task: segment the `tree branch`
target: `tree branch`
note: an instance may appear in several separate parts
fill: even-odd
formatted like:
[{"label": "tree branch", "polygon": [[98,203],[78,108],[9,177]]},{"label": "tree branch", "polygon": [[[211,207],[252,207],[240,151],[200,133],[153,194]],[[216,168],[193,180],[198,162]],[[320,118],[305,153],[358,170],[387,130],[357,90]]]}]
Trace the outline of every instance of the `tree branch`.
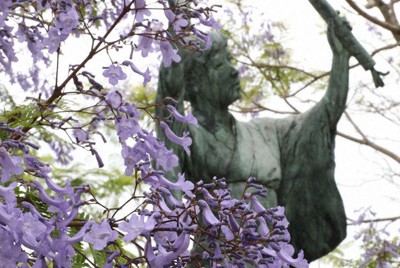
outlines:
[{"label": "tree branch", "polygon": [[79,64],[63,82],[63,83],[55,88],[53,93],[46,101],[46,105],[48,105],[52,103],[62,95],[62,91],[68,83],[73,77],[77,75],[77,74],[86,64],[90,60],[98,53],[98,50],[103,43],[104,43],[106,39],[111,33],[114,29],[119,23],[122,19],[130,10],[130,5],[122,9],[121,13],[107,31],[102,38],[98,40],[98,42],[83,61]]},{"label": "tree branch", "polygon": [[392,33],[397,35],[400,34],[400,28],[398,25],[382,21],[370,15],[359,7],[353,0],[346,0],[346,1],[358,14],[375,24],[379,26],[392,32]]},{"label": "tree branch", "polygon": [[347,224],[349,225],[358,225],[360,223],[366,223],[377,222],[388,221],[392,221],[392,222],[400,219],[400,216],[394,216],[396,217],[391,217],[383,218],[373,219],[363,220],[357,223],[354,223],[357,221],[348,218],[349,222],[350,221],[352,222]]},{"label": "tree branch", "polygon": [[270,69],[288,69],[296,71],[304,74],[313,78],[317,78],[318,76],[316,75],[299,68],[293,66],[287,65],[279,65],[269,64],[257,63],[251,60],[253,62],[249,63],[248,63],[238,60],[237,61],[245,65],[256,67],[256,68],[261,69],[267,68]]},{"label": "tree branch", "polygon": [[400,164],[400,157],[396,154],[377,144],[373,142],[367,138],[360,139],[341,132],[339,131],[337,131],[337,135],[354,142],[358,143],[362,145],[366,145],[383,154],[389,157],[395,161]]}]

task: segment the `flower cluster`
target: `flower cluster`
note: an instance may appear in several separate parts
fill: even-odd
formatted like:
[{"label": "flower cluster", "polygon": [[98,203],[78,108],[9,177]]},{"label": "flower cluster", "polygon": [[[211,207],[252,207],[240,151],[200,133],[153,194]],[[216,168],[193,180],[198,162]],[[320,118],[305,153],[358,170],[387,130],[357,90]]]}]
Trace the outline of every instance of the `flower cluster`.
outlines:
[{"label": "flower cluster", "polygon": [[[48,189],[55,193],[54,197],[48,195],[43,186],[37,181],[30,182],[19,181],[20,187],[34,190],[47,210],[38,212],[34,202],[24,201],[19,204],[14,192],[17,185],[15,181],[6,187],[0,186],[0,195],[3,201],[0,205],[0,222],[5,228],[0,229],[2,237],[10,244],[1,254],[9,268],[16,264],[41,266],[50,261],[59,266],[70,267],[75,252],[74,244],[84,242],[91,244],[94,250],[105,250],[119,239],[129,243],[137,244],[141,237],[144,244],[143,257],[132,260],[132,263],[149,263],[151,267],[179,267],[191,263],[199,266],[244,267],[249,264],[261,267],[290,265],[294,267],[308,267],[301,252],[295,260],[292,256],[295,250],[289,245],[290,237],[287,230],[288,224],[284,216],[284,209],[280,207],[265,209],[256,197],[265,197],[266,190],[263,186],[256,184],[254,178],[249,178],[242,200],[232,199],[224,179],[213,179],[211,183],[198,182],[195,186],[192,182],[186,180],[183,174],[179,174],[177,182],[172,182],[165,178],[162,170],[152,169],[151,161],[163,166],[154,155],[161,159],[163,150],[170,154],[167,158],[175,157],[172,152],[167,150],[163,143],[141,128],[138,122],[139,114],[133,105],[125,102],[119,103],[111,98],[121,95],[113,91],[106,99],[115,106],[117,131],[123,147],[122,153],[125,159],[129,159],[126,174],[130,175],[135,170],[142,174],[142,181],[150,186],[143,202],[132,214],[129,219],[125,217],[121,219],[105,218],[99,223],[92,221],[81,221],[79,231],[73,236],[69,235],[69,231],[77,217],[80,209],[86,202],[81,199],[82,194],[91,190],[88,186],[72,187],[67,183],[64,188],[56,185],[50,177],[50,168],[36,158],[28,154],[24,155],[24,169],[20,158],[13,159],[4,147],[0,147],[4,155],[1,159],[2,176],[6,176],[6,183],[24,170],[45,180]],[[116,258],[124,253],[113,249],[104,263],[105,267],[113,267]],[[136,139],[135,145],[140,144],[144,146],[141,150],[136,147],[130,147],[125,143],[129,138]],[[14,129],[3,123],[1,127],[11,133],[19,133],[19,128]],[[177,114],[179,120],[197,122],[189,115],[185,117]],[[9,163],[4,159],[11,159],[13,172],[6,172]],[[194,241],[194,250],[190,251],[190,240]],[[134,156],[124,155],[125,149]],[[174,167],[166,164],[167,169]],[[184,197],[177,199],[176,194]],[[122,124],[122,118],[128,119]],[[2,144],[8,144],[6,139]]]},{"label": "flower cluster", "polygon": [[[101,4],[96,1],[84,0],[39,1],[35,0],[19,1],[6,0],[0,2],[0,65],[9,76],[12,82],[17,82],[25,90],[53,94],[47,85],[51,81],[46,77],[38,77],[40,62],[48,66],[51,62],[51,55],[55,53],[61,55],[63,45],[68,40],[89,36],[92,40],[93,45],[85,61],[90,60],[93,56],[105,50],[118,52],[125,45],[133,46],[145,58],[151,51],[160,51],[163,57],[164,66],[169,66],[174,62],[179,62],[178,47],[183,46],[199,49],[199,43],[196,39],[205,41],[209,45],[210,37],[192,25],[196,21],[208,27],[219,27],[210,14],[211,9],[199,7],[192,7],[187,3],[172,7],[168,5],[166,0],[154,1],[157,3],[150,3],[144,0],[126,1],[105,1]],[[105,67],[103,75],[108,78],[111,85],[117,85],[120,80],[126,79],[127,75],[121,67],[128,66],[136,73],[143,76],[145,85],[150,79],[150,73],[148,69],[142,72],[132,63],[132,56],[121,64],[114,62]],[[14,74],[13,67],[20,59],[17,50],[25,46],[27,47],[33,63],[26,73],[20,71]],[[164,9],[165,20],[156,19],[157,15],[153,15],[153,10]],[[73,66],[74,72],[68,79],[73,79],[77,73],[84,65],[78,65]],[[112,32],[118,24],[119,30],[118,37],[112,37]],[[97,28],[99,36],[95,37],[89,28]],[[173,36],[168,30],[170,24],[174,30]],[[197,36],[194,40],[187,41],[189,36]],[[105,32],[100,26],[105,25]],[[29,59],[24,58],[25,62]]]},{"label": "flower cluster", "polygon": [[373,266],[378,267],[390,267],[397,264],[400,258],[400,251],[399,253],[400,244],[398,237],[390,238],[387,229],[388,225],[380,229],[377,222],[374,221],[375,213],[368,209],[360,215],[358,220],[352,223],[358,225],[366,223],[367,227],[362,228],[354,238],[357,240],[362,240],[363,245],[362,248],[363,252],[360,257],[359,267],[369,267]]},{"label": "flower cluster", "polygon": [[[189,261],[196,267],[245,267],[250,264],[259,267],[267,267],[271,266],[282,267],[289,265],[296,267],[308,267],[307,263],[300,252],[297,259],[292,258],[294,251],[293,247],[288,244],[290,237],[287,230],[288,223],[284,216],[284,211],[282,207],[267,209],[260,204],[256,196],[264,194],[266,190],[260,185],[254,183],[254,177],[248,180],[246,192],[241,200],[232,199],[229,191],[226,187],[225,179],[218,179],[214,178],[212,182],[207,184],[202,182],[195,184],[190,192],[185,184],[183,178],[171,187],[170,184],[160,184],[164,180],[152,181],[152,191],[148,195],[149,201],[155,208],[152,214],[156,220],[154,232],[155,248],[147,241],[148,252],[155,258],[149,261],[156,267],[178,265]],[[185,189],[185,197],[182,201],[174,197],[172,189]],[[188,252],[190,234],[194,236],[194,248],[192,253]],[[252,187],[257,187],[256,191],[252,192],[248,191]]]},{"label": "flower cluster", "polygon": [[[50,178],[46,178],[47,187],[58,196],[54,197],[49,196],[41,184],[35,181],[31,183],[21,182],[20,190],[25,187],[36,192],[43,205],[47,207],[46,214],[52,216],[46,217],[36,209],[32,202],[26,201],[18,202],[17,198],[14,191],[17,186],[16,182],[11,183],[8,187],[0,186],[0,195],[3,201],[0,204],[0,222],[2,226],[0,229],[0,235],[3,246],[0,255],[3,267],[31,267],[45,267],[47,261],[52,261],[56,266],[63,267],[70,267],[72,259],[75,254],[74,245],[83,239],[83,237],[90,227],[93,222],[88,222],[73,236],[70,235],[70,224],[77,217],[79,208],[86,203],[81,200],[81,194],[88,190],[86,186],[82,186],[77,188],[72,188],[68,183],[64,188],[54,184]],[[24,199],[29,199],[27,191]],[[39,167],[36,171],[40,172]]]}]

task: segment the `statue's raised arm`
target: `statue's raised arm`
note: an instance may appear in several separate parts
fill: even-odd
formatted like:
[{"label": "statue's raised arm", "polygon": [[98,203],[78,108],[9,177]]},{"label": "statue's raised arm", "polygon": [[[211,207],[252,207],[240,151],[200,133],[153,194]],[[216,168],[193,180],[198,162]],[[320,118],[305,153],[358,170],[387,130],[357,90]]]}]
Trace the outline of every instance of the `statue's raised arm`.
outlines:
[{"label": "statue's raised arm", "polygon": [[336,247],[346,236],[346,218],[342,200],[334,180],[334,173],[335,169],[334,154],[336,127],[339,120],[345,109],[348,92],[349,70],[349,61],[350,55],[335,35],[335,24],[333,20],[328,27],[328,40],[333,54],[331,71],[327,90],[324,96],[314,107],[300,115],[286,118],[277,122],[278,136],[281,158],[282,178],[278,193],[278,204],[286,207],[286,215],[291,225],[289,229],[292,236],[292,241],[296,248],[304,250],[309,261],[315,259],[328,253]]},{"label": "statue's raised arm", "polygon": [[[252,176],[269,189],[268,198],[262,202],[269,207],[280,205],[285,206],[293,244],[297,250],[304,249],[306,258],[310,261],[319,258],[334,249],[346,236],[346,219],[342,201],[334,180],[334,145],[337,123],[345,108],[348,89],[349,61],[350,55],[335,36],[334,22],[329,26],[328,37],[333,54],[331,75],[326,93],[319,103],[303,114],[280,119],[260,118],[247,122],[238,121],[228,112],[228,106],[240,97],[240,83],[237,70],[231,65],[226,38],[213,32],[213,44],[210,50],[196,53],[181,53],[182,62],[174,65],[170,68],[161,67],[157,98],[158,102],[169,96],[177,100],[177,109],[184,113],[184,101],[190,105],[191,111],[198,120],[199,127],[185,126],[178,122],[172,123],[172,129],[179,136],[185,130],[189,130],[193,140],[190,156],[177,146],[172,145],[165,137],[161,129],[157,129],[158,136],[166,141],[167,145],[174,148],[180,159],[180,166],[175,170],[185,172],[187,178],[196,181],[210,181],[213,176],[226,178],[234,196],[238,197],[247,179]],[[169,116],[159,105],[156,109],[156,115],[161,119]]]}]

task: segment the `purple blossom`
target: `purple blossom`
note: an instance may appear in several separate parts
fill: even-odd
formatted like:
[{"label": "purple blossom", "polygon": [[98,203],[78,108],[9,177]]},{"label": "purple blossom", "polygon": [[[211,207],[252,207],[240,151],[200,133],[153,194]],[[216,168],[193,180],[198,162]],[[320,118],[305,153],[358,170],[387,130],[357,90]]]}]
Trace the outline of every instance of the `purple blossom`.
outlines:
[{"label": "purple blossom", "polygon": [[183,14],[176,15],[170,10],[172,9],[168,9],[164,3],[164,13],[172,26],[173,24],[174,31],[176,32],[180,32],[182,28],[182,27],[186,27],[188,25],[188,21],[187,20],[183,18]]},{"label": "purple blossom", "polygon": [[168,245],[172,242],[176,240],[178,236],[177,232],[173,229],[177,227],[177,223],[172,221],[168,221],[170,222],[161,222],[161,223],[157,225],[157,228],[162,230],[163,231],[158,231],[154,233],[154,238],[163,248],[168,247]]},{"label": "purple blossom", "polygon": [[227,225],[222,225],[221,228],[221,230],[224,234],[227,241],[231,241],[234,240],[235,236],[231,230]]},{"label": "purple blossom", "polygon": [[16,77],[17,79],[17,81],[24,91],[26,91],[30,90],[33,86],[28,80],[29,77],[28,76],[24,74],[18,73]]},{"label": "purple blossom", "polygon": [[281,242],[279,242],[279,247],[280,245],[281,250],[277,252],[277,257],[283,261],[283,263],[291,264],[290,265],[296,268],[306,268],[309,266],[306,260],[304,260],[304,256],[303,251],[298,252],[298,256],[295,260],[292,256],[294,253],[294,247],[289,244]]},{"label": "purple blossom", "polygon": [[222,253],[220,247],[218,243],[214,243],[215,248],[214,253],[214,259],[218,260],[223,258]]},{"label": "purple blossom", "polygon": [[184,26],[185,27],[189,25],[188,20],[187,20],[183,18],[183,14],[180,14],[176,16],[173,23],[172,24],[176,32],[180,32]]},{"label": "purple blossom", "polygon": [[175,62],[179,62],[181,61],[181,57],[177,54],[178,50],[177,49],[173,49],[172,46],[169,41],[160,41],[160,49],[163,56],[163,61],[164,67],[170,67],[173,61]]},{"label": "purple blossom", "polygon": [[11,157],[8,153],[6,149],[4,147],[0,147],[0,165],[1,179],[0,179],[2,183],[8,182],[11,178],[12,175],[20,175],[22,174],[24,170],[21,166],[20,164],[21,160],[21,158],[16,156]]},{"label": "purple blossom", "polygon": [[154,50],[152,46],[154,39],[147,36],[147,35],[149,32],[148,28],[139,38],[139,42],[138,45],[137,50],[141,51],[142,58],[143,57],[147,57],[149,53],[150,52],[151,52]]},{"label": "purple blossom", "polygon": [[147,83],[151,81],[151,76],[149,68],[147,68],[145,72],[141,72],[131,61],[125,60],[122,64],[126,66],[130,66],[132,70],[133,71],[138,74],[142,76],[143,76],[144,80],[143,82],[143,86],[146,86]]},{"label": "purple blossom", "polygon": [[132,11],[132,13],[136,15],[136,22],[141,22],[144,20],[144,16],[149,16],[151,15],[151,11],[150,10],[146,8],[146,5],[145,0],[135,0],[135,7]]},{"label": "purple blossom", "polygon": [[79,16],[75,8],[75,6],[73,6],[66,12],[61,12],[57,18],[54,24],[60,31],[62,35],[69,35],[72,31],[73,29],[77,28],[77,27],[79,23]]},{"label": "purple blossom", "polygon": [[164,213],[166,215],[174,215],[174,211],[166,204],[165,199],[161,196],[160,195],[157,199],[157,206],[155,210]]},{"label": "purple blossom", "polygon": [[130,147],[126,145],[123,145],[121,154],[124,160],[124,163],[126,167],[124,174],[127,176],[133,175],[133,171],[137,164],[141,161],[149,161],[148,156],[143,142],[138,142],[132,147]]},{"label": "purple blossom", "polygon": [[280,229],[284,229],[285,231],[281,238],[285,240],[286,241],[290,241],[290,235],[287,229],[289,225],[289,223],[285,216],[285,208],[281,206],[276,206],[278,207],[272,208],[274,211],[274,215],[277,219],[276,226],[282,228]]},{"label": "purple blossom", "polygon": [[106,101],[111,107],[115,109],[119,107],[122,103],[122,98],[121,94],[117,91],[110,91],[112,92],[108,92],[105,99]]},{"label": "purple blossom", "polygon": [[12,62],[17,62],[18,60],[14,48],[14,40],[11,38],[12,34],[11,36],[12,27],[6,25],[2,27],[2,32],[3,30],[0,40],[0,48],[2,52],[2,55],[4,52],[5,57],[0,57],[0,62],[3,66],[6,72],[10,74],[14,73],[13,72],[11,68]]},{"label": "purple blossom", "polygon": [[215,19],[211,17],[205,18],[203,16],[200,12],[196,11],[192,13],[199,19],[200,23],[206,26],[211,27],[217,30],[218,30],[222,27],[215,21]]},{"label": "purple blossom", "polygon": [[104,265],[103,268],[113,268],[114,266],[112,264],[113,259],[114,259],[120,255],[122,253],[118,250],[117,250],[113,252],[108,256]]},{"label": "purple blossom", "polygon": [[170,170],[179,165],[179,159],[174,153],[172,149],[168,150],[164,145],[163,147],[155,151],[155,153],[151,155],[156,162],[157,166],[159,165],[166,171]]},{"label": "purple blossom", "polygon": [[268,237],[268,236],[270,233],[270,231],[266,222],[264,218],[262,217],[258,217],[257,219],[259,223],[259,233],[263,236]]},{"label": "purple blossom", "polygon": [[187,192],[193,190],[194,188],[194,184],[190,181],[186,180],[184,174],[178,173],[178,180],[174,183],[162,176],[161,175],[157,176],[159,184],[169,189],[174,190],[182,190],[183,192]]},{"label": "purple blossom", "polygon": [[58,49],[61,42],[65,40],[69,36],[66,34],[59,33],[59,30],[56,28],[50,28],[49,32],[48,33],[48,37],[43,40],[43,45],[48,47],[48,51],[50,54],[54,53]]},{"label": "purple blossom", "polygon": [[164,128],[165,134],[169,140],[173,142],[182,146],[188,155],[190,155],[190,152],[189,147],[192,143],[192,139],[189,137],[189,133],[187,132],[183,132],[183,136],[181,137],[176,136],[170,128],[165,122],[160,122],[160,125],[163,130]]},{"label": "purple blossom", "polygon": [[262,212],[266,211],[266,209],[259,201],[255,196],[252,196],[251,199],[253,207],[254,212],[258,213],[262,213]]},{"label": "purple blossom", "polygon": [[93,245],[94,250],[101,250],[105,248],[109,243],[114,241],[116,240],[118,236],[118,232],[112,230],[109,224],[107,219],[104,219],[101,224],[94,223],[91,227],[90,231],[84,235],[83,240],[84,241]]},{"label": "purple blossom", "polygon": [[[46,183],[49,188],[50,189],[55,192],[58,193],[69,196],[71,198],[75,197],[74,194],[74,188],[72,187],[71,186],[69,181],[67,180],[64,187],[62,187],[56,184],[53,180],[49,178],[44,178],[46,179]],[[77,202],[80,200],[74,200]]]},{"label": "purple blossom", "polygon": [[16,267],[18,263],[26,264],[28,259],[26,253],[22,251],[21,246],[18,244],[14,242],[14,238],[12,236],[9,232],[2,228],[0,228],[0,239],[1,243],[0,248],[0,259],[2,267]]},{"label": "purple blossom", "polygon": [[150,267],[169,267],[171,263],[179,257],[183,255],[188,249],[190,241],[190,235],[184,232],[172,243],[170,251],[166,249],[159,244],[157,248],[159,253],[156,256],[152,246],[149,240],[146,244],[145,252],[148,262],[149,260]]},{"label": "purple blossom", "polygon": [[123,72],[121,67],[116,65],[112,64],[103,72],[103,76],[109,78],[109,83],[113,85],[117,85],[119,80],[125,80],[127,77],[127,75]]},{"label": "purple blossom", "polygon": [[207,50],[207,49],[211,48],[212,42],[212,38],[211,34],[205,34],[199,30],[195,28],[194,27],[193,31],[196,36],[201,40],[204,42],[204,43],[201,49],[203,50]]},{"label": "purple blossom", "polygon": [[141,129],[137,121],[137,118],[133,117],[129,118],[125,118],[123,117],[116,122],[117,133],[119,137],[123,142],[133,135],[137,134],[140,130]]},{"label": "purple blossom", "polygon": [[36,158],[27,154],[24,154],[23,159],[24,162],[27,170],[34,171],[36,175],[37,176],[43,178],[48,178],[48,174],[51,170],[51,168],[46,164],[40,161]]},{"label": "purple blossom", "polygon": [[89,133],[86,131],[80,128],[75,128],[73,131],[73,135],[78,143],[81,142],[87,141],[89,138]]},{"label": "purple blossom", "polygon": [[20,209],[17,208],[17,200],[15,196],[14,190],[16,186],[15,182],[10,185],[11,186],[5,187],[0,186],[0,195],[4,198],[4,202],[0,203],[0,223],[4,225],[12,224],[20,217],[21,213]]},{"label": "purple blossom", "polygon": [[231,213],[229,213],[228,216],[228,220],[229,220],[228,222],[230,227],[233,232],[239,233],[240,231],[240,227],[236,220],[235,219],[233,214]]},{"label": "purple blossom", "polygon": [[163,196],[168,205],[172,207],[173,208],[183,208],[184,206],[184,205],[181,201],[176,199],[173,195],[170,190],[162,186],[158,186],[156,190]]},{"label": "purple blossom", "polygon": [[128,222],[123,222],[119,224],[119,229],[127,233],[123,238],[124,241],[128,242],[134,240],[137,236],[142,235],[148,236],[149,232],[153,230],[156,224],[156,221],[155,221],[153,216],[148,217],[147,221],[145,221],[145,217],[146,216],[142,215],[140,217],[133,213],[130,219],[128,224]]},{"label": "purple blossom", "polygon": [[55,152],[56,156],[56,160],[60,163],[64,165],[68,164],[74,158],[71,156],[71,152],[73,148],[71,144],[65,144],[60,142],[54,141],[50,141],[50,148]]},{"label": "purple blossom", "polygon": [[[148,133],[148,132],[142,129],[141,131],[137,133],[138,135],[137,143],[135,145],[133,149],[138,150],[140,155],[146,155],[146,160],[148,153],[152,159],[156,161],[157,167],[162,166],[164,170],[168,171],[175,167],[179,165],[179,160],[177,156],[173,152],[173,151],[166,148],[164,143],[159,140],[154,136],[153,132]],[[140,159],[145,160],[142,156]]]},{"label": "purple blossom", "polygon": [[30,52],[34,62],[37,62],[38,60],[42,60],[44,59],[42,51],[44,47],[43,40],[44,38],[40,30],[36,27],[27,27],[27,26],[23,24],[19,26],[21,30],[21,34],[22,34],[26,35],[26,39],[24,40],[27,44],[27,48],[28,48]]},{"label": "purple blossom", "polygon": [[189,114],[185,116],[180,114],[176,109],[175,107],[171,105],[167,105],[167,109],[171,111],[174,118],[181,122],[185,123],[192,124],[198,127],[198,123],[197,119],[192,115],[194,114],[189,113]]},{"label": "purple blossom", "polygon": [[8,187],[4,187],[0,185],[0,196],[2,196],[2,197],[7,205],[7,206],[11,207],[15,207],[17,204],[17,199],[15,195],[14,190],[17,185],[17,183],[16,182],[12,182]]},{"label": "purple blossom", "polygon": [[42,201],[50,205],[49,210],[47,211],[60,213],[60,215],[67,215],[71,205],[61,196],[60,195],[55,198],[50,197],[43,187],[39,182],[33,180],[33,184],[37,187],[35,188],[39,191],[39,195]]},{"label": "purple blossom", "polygon": [[208,204],[203,200],[199,200],[198,203],[201,210],[203,219],[207,226],[214,226],[221,225],[221,223],[215,216],[211,210]]},{"label": "purple blossom", "polygon": [[17,235],[21,237],[21,242],[26,246],[42,254],[47,254],[51,250],[50,247],[49,242],[46,238],[49,236],[53,229],[39,221],[38,217],[30,213],[25,213],[17,220],[16,225],[18,226],[17,231]]},{"label": "purple blossom", "polygon": [[164,9],[164,13],[166,17],[169,21],[171,23],[173,23],[175,19],[175,14],[171,11],[172,10],[168,8],[165,2],[161,2],[163,5]]}]

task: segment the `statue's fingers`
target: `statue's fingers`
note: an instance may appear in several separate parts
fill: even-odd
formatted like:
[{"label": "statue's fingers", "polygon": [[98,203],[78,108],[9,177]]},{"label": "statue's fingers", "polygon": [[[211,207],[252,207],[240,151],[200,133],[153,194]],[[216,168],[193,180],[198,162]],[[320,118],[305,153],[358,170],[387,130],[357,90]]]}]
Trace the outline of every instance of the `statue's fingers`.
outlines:
[{"label": "statue's fingers", "polygon": [[331,48],[337,50],[339,41],[335,33],[335,24],[333,20],[330,20],[326,23],[328,23],[327,35],[329,44],[330,44]]},{"label": "statue's fingers", "polygon": [[349,29],[351,32],[352,28],[349,21],[348,21],[346,17],[339,17],[342,25],[343,25]]}]

